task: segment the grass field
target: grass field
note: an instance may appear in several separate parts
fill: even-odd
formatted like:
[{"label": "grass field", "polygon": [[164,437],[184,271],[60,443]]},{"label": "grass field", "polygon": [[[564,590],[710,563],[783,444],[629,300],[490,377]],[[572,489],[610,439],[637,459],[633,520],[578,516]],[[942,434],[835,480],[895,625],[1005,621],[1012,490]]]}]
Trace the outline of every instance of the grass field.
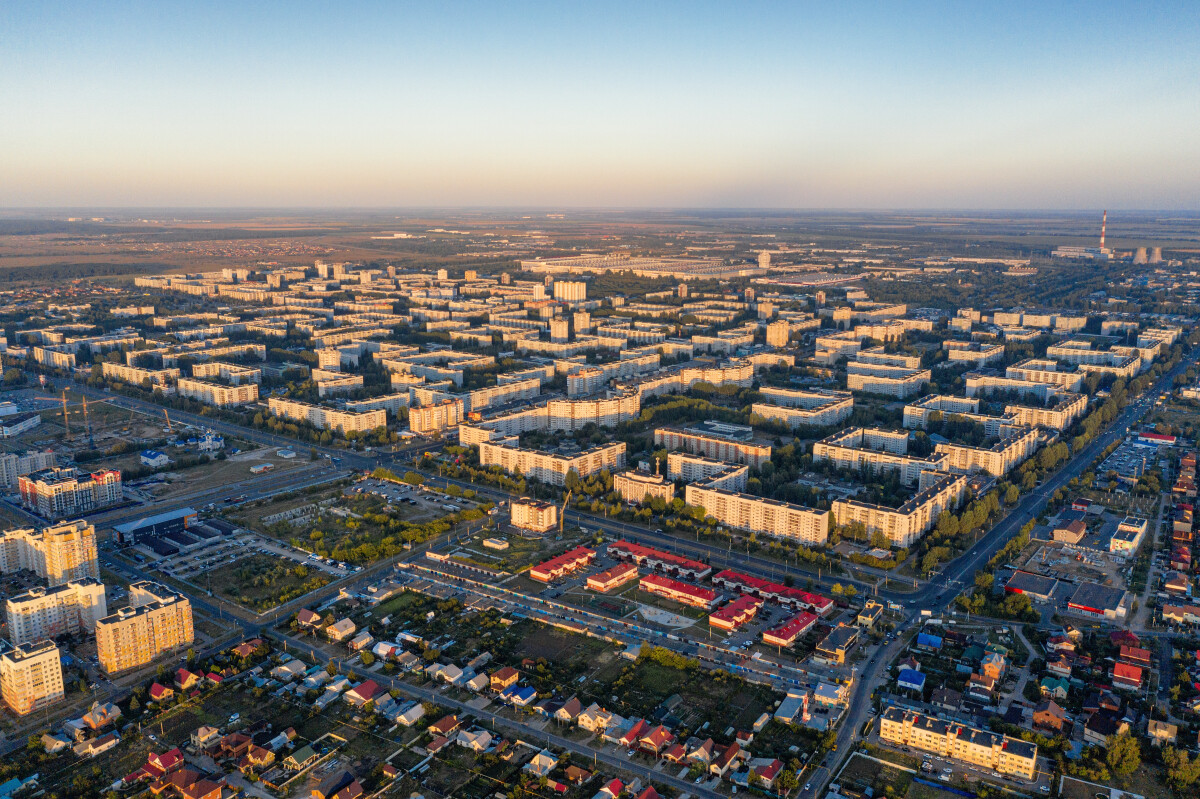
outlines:
[{"label": "grass field", "polygon": [[249,608],[260,611],[270,608],[330,583],[330,577],[325,573],[274,555],[253,554],[242,558],[228,565],[210,570],[197,578],[197,585],[212,586],[214,591]]},{"label": "grass field", "polygon": [[839,783],[848,785],[861,790],[872,787],[876,795],[882,795],[890,787],[889,795],[902,795],[910,788],[914,774],[902,769],[891,767],[856,753],[847,764],[838,777]]}]

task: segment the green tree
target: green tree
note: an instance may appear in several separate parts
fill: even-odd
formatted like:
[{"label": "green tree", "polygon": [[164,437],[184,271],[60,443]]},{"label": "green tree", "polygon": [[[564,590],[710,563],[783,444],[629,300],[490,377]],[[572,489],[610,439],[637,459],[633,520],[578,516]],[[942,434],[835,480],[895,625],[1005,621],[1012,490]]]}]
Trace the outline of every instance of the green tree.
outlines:
[{"label": "green tree", "polygon": [[1162,758],[1168,770],[1168,782],[1172,788],[1182,794],[1187,793],[1200,779],[1200,756],[1189,758],[1187,752],[1168,746],[1162,751]]},{"label": "green tree", "polygon": [[1105,760],[1112,773],[1121,776],[1128,776],[1134,773],[1141,764],[1141,754],[1139,742],[1127,733],[1109,736],[1106,742],[1106,751]]}]

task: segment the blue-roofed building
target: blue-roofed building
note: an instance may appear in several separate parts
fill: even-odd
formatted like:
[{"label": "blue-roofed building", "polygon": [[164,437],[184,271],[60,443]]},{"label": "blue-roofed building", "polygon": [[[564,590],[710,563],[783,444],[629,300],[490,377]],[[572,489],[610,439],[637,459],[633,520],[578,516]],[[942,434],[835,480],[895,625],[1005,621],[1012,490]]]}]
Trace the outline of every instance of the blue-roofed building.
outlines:
[{"label": "blue-roofed building", "polygon": [[527,706],[536,698],[537,694],[536,690],[530,686],[518,687],[509,695],[509,700],[514,706],[521,707]]},{"label": "blue-roofed building", "polygon": [[899,672],[898,683],[898,687],[902,689],[908,689],[918,691],[922,691],[926,680],[926,675],[921,672],[909,669],[903,669]]},{"label": "blue-roofed building", "polygon": [[942,648],[943,640],[941,637],[925,633],[919,633],[916,640],[916,646],[923,648],[939,650]]},{"label": "blue-roofed building", "polygon": [[140,457],[140,462],[144,465],[155,469],[168,467],[171,463],[170,458],[164,453],[154,450],[146,450],[141,452]]}]

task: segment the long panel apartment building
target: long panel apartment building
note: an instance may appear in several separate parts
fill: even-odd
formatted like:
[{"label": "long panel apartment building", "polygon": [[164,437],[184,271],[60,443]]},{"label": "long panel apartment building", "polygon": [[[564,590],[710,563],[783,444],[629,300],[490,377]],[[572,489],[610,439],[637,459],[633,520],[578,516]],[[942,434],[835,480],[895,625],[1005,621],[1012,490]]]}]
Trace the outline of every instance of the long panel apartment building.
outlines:
[{"label": "long panel apartment building", "polygon": [[94,528],[84,520],[63,523],[36,530],[31,528],[11,530],[0,533],[0,572],[9,573],[24,569],[34,572],[51,586],[63,585],[71,581],[99,578],[98,555]]},{"label": "long panel apartment building", "polygon": [[177,395],[218,407],[229,407],[256,402],[259,398],[259,385],[252,382],[236,385],[227,385],[213,381],[190,378],[179,378],[176,387]]},{"label": "long panel apartment building", "polygon": [[902,483],[906,485],[918,484],[922,471],[947,471],[946,457],[917,458],[907,455],[908,431],[891,431],[873,428],[852,428],[828,437],[814,444],[812,454],[814,463],[829,462],[838,468],[847,469],[868,469],[876,473],[897,472]]},{"label": "long panel apartment building", "polygon": [[1005,406],[1004,414],[1012,419],[1015,423],[1028,426],[1042,426],[1063,431],[1084,414],[1087,408],[1087,395],[1079,393],[1059,393],[1054,396],[1053,403],[1050,407],[1027,406],[1012,404]]},{"label": "long panel apartment building", "polygon": [[508,472],[521,474],[548,484],[560,486],[565,484],[566,475],[573,469],[580,478],[586,478],[603,470],[614,473],[625,468],[626,458],[626,444],[622,442],[593,447],[578,453],[563,454],[520,448],[515,438],[505,440],[480,443],[480,464],[485,467],[496,465]]},{"label": "long panel apartment building", "polygon": [[145,581],[130,585],[130,605],[96,622],[97,651],[100,667],[108,674],[118,673],[150,663],[162,653],[190,646],[194,640],[192,612],[189,599],[156,583]]},{"label": "long panel apartment building", "polygon": [[766,401],[752,404],[751,412],[766,419],[780,422],[793,429],[805,426],[828,426],[842,423],[852,415],[854,404],[853,395],[847,391],[820,389],[784,389],[764,386],[758,391]]},{"label": "long panel apartment building", "polygon": [[974,447],[950,443],[938,443],[935,448],[936,453],[945,457],[948,470],[965,473],[984,472],[999,477],[1006,474],[1025,460],[1036,450],[1040,437],[1035,428],[1027,428],[1023,432],[1002,440],[990,447]]},{"label": "long panel apartment building", "polygon": [[351,432],[365,433],[387,425],[386,411],[379,409],[364,411],[339,410],[334,408],[275,397],[271,397],[268,402],[269,411],[279,417],[307,423],[318,429],[329,430],[342,435]]},{"label": "long panel apartment building", "polygon": [[1018,739],[952,722],[898,707],[893,706],[885,709],[880,718],[880,737],[888,743],[908,747],[969,763],[987,770],[1032,780],[1036,771],[1037,745]]},{"label": "long panel apartment building", "polygon": [[744,463],[756,469],[771,459],[771,447],[767,445],[758,445],[748,441],[735,439],[697,430],[671,427],[661,427],[654,430],[654,444],[671,450],[683,450],[715,460],[731,463]]},{"label": "long panel apartment building", "polygon": [[713,487],[707,487],[703,483],[686,485],[685,502],[689,505],[702,508],[722,524],[734,528],[810,545],[826,543],[830,527],[830,512]]},{"label": "long panel apartment building", "polygon": [[10,489],[17,489],[21,476],[52,468],[56,465],[56,458],[53,452],[43,451],[32,451],[23,453],[6,453],[0,454],[0,484]]},{"label": "long panel apartment building", "polygon": [[902,366],[851,361],[847,365],[847,387],[853,391],[861,391],[890,396],[904,399],[918,394],[931,380],[931,371],[926,369],[912,369]]},{"label": "long panel apartment building", "polygon": [[118,363],[102,362],[101,367],[103,377],[137,385],[144,385],[148,383],[154,386],[164,386],[169,385],[179,378],[181,374],[179,368],[147,369]]},{"label": "long panel apartment building", "polygon": [[832,516],[837,525],[862,524],[868,533],[883,532],[892,546],[908,548],[932,527],[943,510],[954,511],[962,501],[967,489],[966,476],[925,472],[921,477],[918,493],[900,506],[895,508],[854,500],[835,500],[832,505]]}]

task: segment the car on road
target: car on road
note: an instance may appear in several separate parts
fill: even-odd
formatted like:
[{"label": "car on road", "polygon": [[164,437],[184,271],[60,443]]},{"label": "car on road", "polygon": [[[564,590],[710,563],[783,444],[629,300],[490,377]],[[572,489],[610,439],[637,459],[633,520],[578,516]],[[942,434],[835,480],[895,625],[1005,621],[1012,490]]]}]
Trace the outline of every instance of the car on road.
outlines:
[{"label": "car on road", "polygon": [[804,785],[804,790],[807,791],[811,790],[812,787],[810,782]]}]

